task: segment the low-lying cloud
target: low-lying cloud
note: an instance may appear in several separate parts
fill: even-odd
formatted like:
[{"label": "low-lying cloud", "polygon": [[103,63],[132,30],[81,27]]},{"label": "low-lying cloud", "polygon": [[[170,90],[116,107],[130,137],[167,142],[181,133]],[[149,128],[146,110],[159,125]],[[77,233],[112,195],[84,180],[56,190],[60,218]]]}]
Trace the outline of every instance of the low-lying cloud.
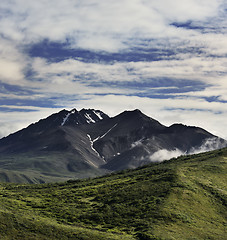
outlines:
[{"label": "low-lying cloud", "polygon": [[200,147],[196,148],[192,148],[189,152],[189,154],[196,154],[204,152],[211,151],[216,149],[220,149],[226,147],[227,147],[227,141],[222,140],[224,139],[218,138],[209,138],[204,141],[204,142]]},{"label": "low-lying cloud", "polygon": [[202,145],[198,147],[192,148],[187,152],[184,152],[176,148],[175,150],[171,150],[163,149],[157,151],[150,156],[149,159],[152,162],[160,162],[174,158],[176,158],[183,155],[188,155],[201,153],[211,151],[222,148],[227,147],[227,141],[224,140],[220,138],[217,138],[213,137],[215,138],[210,138],[206,139]]},{"label": "low-lying cloud", "polygon": [[161,162],[165,160],[169,160],[169,159],[178,157],[185,154],[185,153],[178,149],[172,150],[162,149],[155,152],[155,153],[151,155],[149,159],[150,159],[151,162]]}]

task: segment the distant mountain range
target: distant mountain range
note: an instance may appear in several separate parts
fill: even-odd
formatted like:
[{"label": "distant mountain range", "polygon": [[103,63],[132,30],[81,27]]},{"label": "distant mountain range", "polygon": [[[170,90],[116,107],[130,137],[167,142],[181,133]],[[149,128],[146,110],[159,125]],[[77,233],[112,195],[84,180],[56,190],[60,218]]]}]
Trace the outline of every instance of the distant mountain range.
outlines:
[{"label": "distant mountain range", "polygon": [[212,134],[201,128],[182,125],[183,124],[174,124],[169,127],[163,125],[157,121],[145,115],[139,110],[125,111],[115,117],[111,117],[99,110],[89,109],[83,109],[79,111],[75,109],[69,111],[63,110],[6,137],[0,139],[0,181],[37,183],[59,181],[75,178],[91,177],[104,174],[112,171],[116,171],[129,168],[134,168],[152,162],[158,162],[182,154],[189,154],[221,148],[227,146],[227,141]]}]

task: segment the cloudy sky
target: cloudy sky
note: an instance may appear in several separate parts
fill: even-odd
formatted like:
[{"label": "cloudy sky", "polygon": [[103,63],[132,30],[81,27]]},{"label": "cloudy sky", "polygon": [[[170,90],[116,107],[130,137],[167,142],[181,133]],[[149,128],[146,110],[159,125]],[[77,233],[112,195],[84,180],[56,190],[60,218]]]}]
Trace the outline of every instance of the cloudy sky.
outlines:
[{"label": "cloudy sky", "polygon": [[1,0],[0,11],[0,138],[62,109],[71,109],[92,108],[99,109],[113,116],[123,111],[138,108],[146,114],[168,126],[175,122],[203,127],[216,135],[227,138],[227,0],[103,0]]}]

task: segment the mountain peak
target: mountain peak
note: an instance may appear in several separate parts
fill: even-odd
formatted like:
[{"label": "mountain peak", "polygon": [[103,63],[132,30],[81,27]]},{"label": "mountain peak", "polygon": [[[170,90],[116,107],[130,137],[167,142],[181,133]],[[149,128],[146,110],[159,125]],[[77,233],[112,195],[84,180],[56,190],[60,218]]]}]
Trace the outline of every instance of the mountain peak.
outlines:
[{"label": "mountain peak", "polygon": [[138,109],[134,109],[136,110],[130,110],[125,111],[118,115],[119,118],[130,121],[131,123],[132,121],[137,125],[141,125],[141,128],[144,124],[150,126],[151,126],[155,128],[161,129],[165,126],[160,123],[156,120],[146,115]]},{"label": "mountain peak", "polygon": [[127,110],[119,114],[119,116],[123,117],[127,117],[128,119],[128,117],[132,118],[137,117],[145,117],[150,118],[144,114],[138,109],[133,109],[135,110]]},{"label": "mountain peak", "polygon": [[62,121],[61,126],[68,125],[78,125],[95,123],[101,120],[109,118],[109,116],[101,111],[100,110],[90,109],[85,109],[83,108],[82,110],[78,111],[75,109],[70,110],[72,111],[67,111],[65,114],[65,116]]},{"label": "mountain peak", "polygon": [[134,114],[144,114],[140,111],[142,110],[136,109],[132,110],[126,110],[123,112],[121,112],[126,114],[128,113],[131,114],[129,113]]},{"label": "mountain peak", "polygon": [[[0,170],[23,169],[23,173],[34,169],[38,172],[44,172],[51,175],[54,168],[60,178],[61,174],[65,176],[82,177],[85,172],[89,173],[91,170],[98,174],[105,172],[137,167],[153,161],[161,161],[169,157],[172,153],[177,154],[214,149],[227,146],[227,142],[198,127],[192,127],[181,124],[174,124],[169,127],[164,126],[156,120],[151,118],[143,113],[138,109],[125,111],[116,116],[111,118],[100,110],[82,108],[79,112],[77,109],[68,110],[64,109],[21,130],[5,138],[0,140]],[[163,149],[168,154],[162,153]]]},{"label": "mountain peak", "polygon": [[79,112],[77,110],[77,109],[75,109],[75,108],[70,111],[72,114]]}]

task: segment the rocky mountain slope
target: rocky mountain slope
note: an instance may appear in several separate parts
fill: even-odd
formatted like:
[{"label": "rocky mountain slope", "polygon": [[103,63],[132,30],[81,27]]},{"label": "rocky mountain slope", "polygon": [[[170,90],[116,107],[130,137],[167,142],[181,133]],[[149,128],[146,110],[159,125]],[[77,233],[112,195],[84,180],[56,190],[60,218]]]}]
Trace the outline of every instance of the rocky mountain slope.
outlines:
[{"label": "rocky mountain slope", "polygon": [[[134,168],[152,162],[158,162],[173,155],[187,154],[220,148],[227,146],[227,142],[225,140],[213,135],[205,130],[197,127],[191,127],[180,124],[175,124],[169,127],[163,125],[157,121],[145,115],[139,110],[129,111],[125,111],[118,115],[111,118],[106,114],[98,110],[90,109],[83,109],[79,111],[75,109],[69,111],[63,110],[23,129],[0,140],[0,181],[25,182],[37,183],[39,182],[60,181],[72,178],[80,178],[99,175],[118,170],[129,168]],[[165,157],[162,156],[162,151],[165,151]]]}]

